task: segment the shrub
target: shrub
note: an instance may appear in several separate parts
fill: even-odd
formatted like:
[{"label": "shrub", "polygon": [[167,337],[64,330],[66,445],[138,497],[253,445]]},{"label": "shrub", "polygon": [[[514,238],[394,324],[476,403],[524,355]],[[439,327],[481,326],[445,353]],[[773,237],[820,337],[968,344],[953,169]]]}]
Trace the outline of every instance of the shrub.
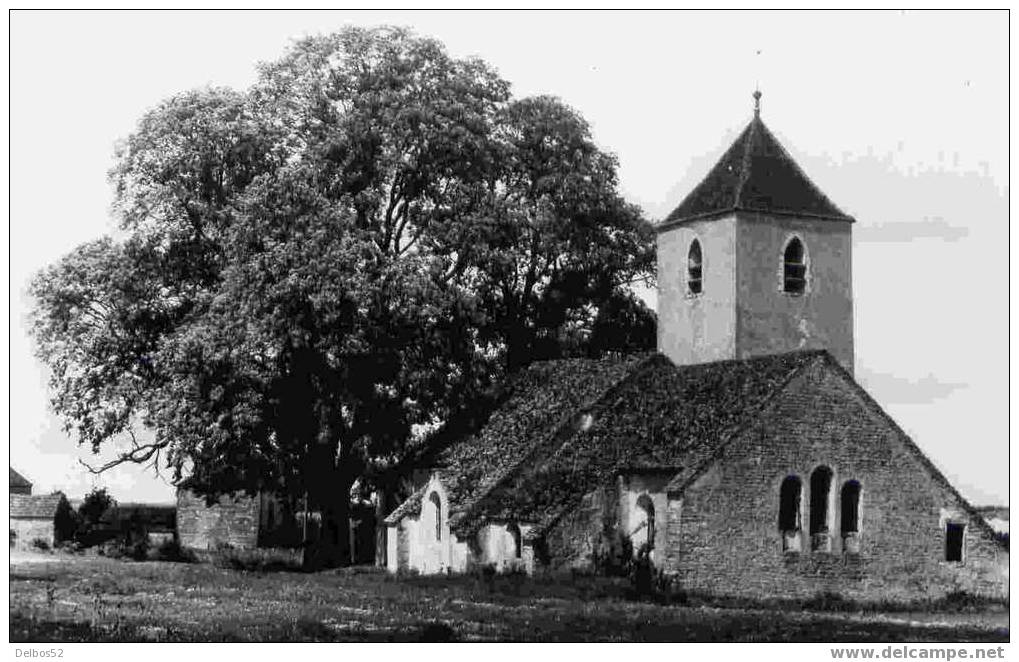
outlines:
[{"label": "shrub", "polygon": [[162,543],[156,548],[154,556],[155,560],[186,563],[192,563],[197,561],[197,557],[191,550],[181,547],[178,541],[173,539],[168,539]]},{"label": "shrub", "polygon": [[629,575],[633,559],[633,546],[630,537],[618,530],[613,529],[604,533],[596,545],[593,554],[593,561],[596,568],[603,574],[607,576],[625,577]]},{"label": "shrub", "polygon": [[31,541],[32,548],[37,549],[42,551],[46,551],[50,549],[50,544],[45,540],[41,538],[36,538]]},{"label": "shrub", "polygon": [[147,537],[140,537],[130,542],[126,543],[126,552],[129,557],[136,561],[143,561],[147,559],[150,545]]},{"label": "shrub", "polygon": [[215,565],[235,570],[264,572],[285,571],[299,571],[303,569],[301,550],[274,548],[236,549],[229,547],[223,547],[216,550],[212,555],[212,560]]}]

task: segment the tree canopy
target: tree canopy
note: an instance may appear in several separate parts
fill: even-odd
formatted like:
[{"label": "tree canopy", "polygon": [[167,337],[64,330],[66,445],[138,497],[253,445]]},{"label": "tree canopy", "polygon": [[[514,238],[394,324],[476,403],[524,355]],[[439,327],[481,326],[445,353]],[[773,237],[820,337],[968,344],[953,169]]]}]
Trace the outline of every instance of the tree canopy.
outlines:
[{"label": "tree canopy", "polygon": [[[654,316],[634,295],[629,284],[654,279],[653,231],[639,209],[623,200],[617,189],[616,158],[598,147],[581,115],[553,97],[512,98],[509,84],[481,60],[453,58],[438,42],[398,28],[352,29],[297,41],[281,59],[260,66],[258,80],[249,90],[201,89],[173,96],[143,116],[134,133],[119,146],[112,172],[118,233],[83,245],[35,277],[33,327],[39,355],[51,370],[52,405],[70,433],[97,452],[128,434],[132,446],[112,461],[163,462],[199,493],[268,489],[309,497],[324,508],[343,509],[352,483],[374,463],[397,460],[417,427],[440,424],[505,373],[537,359],[654,347]],[[150,430],[142,442],[133,433]]]}]

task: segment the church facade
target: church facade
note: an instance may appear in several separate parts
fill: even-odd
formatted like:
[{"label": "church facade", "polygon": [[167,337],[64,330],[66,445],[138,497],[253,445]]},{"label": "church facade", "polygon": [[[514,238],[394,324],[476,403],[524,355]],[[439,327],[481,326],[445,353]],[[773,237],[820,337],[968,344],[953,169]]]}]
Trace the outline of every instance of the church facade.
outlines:
[{"label": "church facade", "polygon": [[508,382],[499,405],[480,429],[437,450],[428,480],[386,519],[386,564],[390,571],[457,572],[477,565],[534,570],[597,566],[611,539],[621,536],[686,589],[725,595],[795,597],[829,591],[857,599],[935,598],[958,590],[984,595],[1007,596],[1008,551],[981,517],[924,454],[853,378],[852,223],[808,178],[764,124],[756,107],[753,119],[706,177],[658,227],[658,352],[646,355],[539,362]]}]

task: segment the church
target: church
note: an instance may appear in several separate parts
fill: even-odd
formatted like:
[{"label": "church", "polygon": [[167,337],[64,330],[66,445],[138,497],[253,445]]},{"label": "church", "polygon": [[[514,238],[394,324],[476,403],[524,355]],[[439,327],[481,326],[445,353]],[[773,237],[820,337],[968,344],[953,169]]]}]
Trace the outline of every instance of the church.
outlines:
[{"label": "church", "polygon": [[479,431],[438,451],[419,489],[386,518],[386,565],[390,572],[446,573],[482,566],[527,571],[593,567],[611,537],[625,535],[633,549],[688,590],[735,596],[801,597],[828,591],[859,600],[935,598],[957,591],[1007,597],[1008,550],[976,511],[853,376],[852,230],[854,222],[814,185],[761,120],[758,91],[753,118],[704,179],[658,227],[658,351],[650,354],[538,362],[511,380],[499,406]]}]

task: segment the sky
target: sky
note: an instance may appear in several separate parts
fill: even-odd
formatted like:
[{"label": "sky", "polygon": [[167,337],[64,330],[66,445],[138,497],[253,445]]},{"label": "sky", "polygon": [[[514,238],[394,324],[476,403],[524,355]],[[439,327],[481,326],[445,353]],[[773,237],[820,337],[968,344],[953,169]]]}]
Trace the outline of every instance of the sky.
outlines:
[{"label": "sky", "polygon": [[856,377],[967,498],[977,504],[1008,504],[1008,14],[1001,12],[451,12],[281,12],[277,11],[129,12],[14,11],[10,17],[10,462],[42,492],[60,489],[73,499],[100,485],[123,501],[172,502],[174,490],[166,478],[132,465],[93,477],[78,461],[102,462],[78,447],[48,410],[47,374],[26,331],[31,302],[25,291],[33,274],[84,242],[113,231],[108,180],[115,142],[128,136],[143,113],[174,93],[211,84],[243,89],[254,81],[256,62],[277,59],[295,37],[337,30],[345,25],[399,24],[443,41],[454,56],[481,56],[512,83],[515,97],[553,93],[587,118],[597,144],[618,156],[621,192],[656,221],[665,217],[706,173],[752,116],[752,91],[762,90],[762,118],[810,177],[839,207],[855,217],[853,253]]}]

